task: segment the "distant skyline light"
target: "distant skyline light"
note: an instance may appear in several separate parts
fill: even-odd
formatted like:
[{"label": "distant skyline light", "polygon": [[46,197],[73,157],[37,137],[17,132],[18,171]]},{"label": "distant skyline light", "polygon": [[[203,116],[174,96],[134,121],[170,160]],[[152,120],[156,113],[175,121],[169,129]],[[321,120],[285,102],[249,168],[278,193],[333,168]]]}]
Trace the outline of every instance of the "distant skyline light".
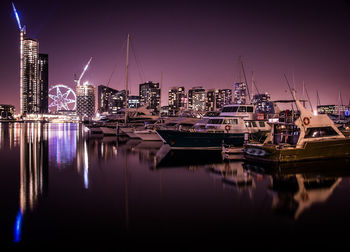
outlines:
[{"label": "distant skyline light", "polygon": [[32,1],[18,0],[13,3],[9,1],[0,2],[1,32],[5,35],[0,52],[2,56],[1,66],[2,72],[0,103],[15,105],[17,114],[20,108],[19,85],[19,33],[16,26],[21,27],[21,22],[26,24],[27,35],[40,41],[40,51],[49,55],[49,88],[61,82],[75,90],[74,74],[79,76],[87,59],[93,56],[94,60],[83,77],[95,86],[106,85],[119,90],[125,88],[125,70],[126,40],[127,34],[131,33],[129,77],[130,95],[138,94],[139,84],[147,81],[160,82],[163,71],[161,104],[166,106],[168,89],[174,86],[184,86],[187,91],[194,86],[202,86],[207,89],[214,88],[220,89],[233,88],[233,83],[239,81],[239,70],[238,57],[242,56],[250,90],[253,71],[256,84],[261,92],[271,93],[271,100],[288,99],[290,96],[283,75],[287,75],[291,83],[297,90],[297,96],[303,98],[302,83],[306,84],[312,103],[316,105],[316,90],[322,104],[338,104],[341,91],[343,103],[348,104],[350,96],[350,49],[350,34],[346,31],[350,30],[350,3],[344,0],[326,1],[319,2],[307,1],[282,2],[278,1],[184,1],[136,1],[132,2],[104,1],[86,1],[83,5],[78,1],[46,1],[42,0]]}]

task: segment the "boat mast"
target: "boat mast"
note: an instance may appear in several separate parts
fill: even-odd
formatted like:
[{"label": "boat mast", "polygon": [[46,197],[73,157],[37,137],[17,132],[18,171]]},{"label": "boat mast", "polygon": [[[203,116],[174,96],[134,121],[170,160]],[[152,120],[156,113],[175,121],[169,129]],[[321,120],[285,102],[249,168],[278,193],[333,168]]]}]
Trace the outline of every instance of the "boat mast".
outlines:
[{"label": "boat mast", "polygon": [[129,59],[130,35],[129,33],[127,36],[127,45],[126,62],[126,75],[125,92],[125,125],[127,121],[127,117],[128,101],[129,92],[128,87],[128,77]]},{"label": "boat mast", "polygon": [[321,105],[319,96],[318,91],[316,91],[317,97],[317,106]]},{"label": "boat mast", "polygon": [[159,117],[161,114],[161,101],[162,93],[163,79],[163,72],[161,72],[160,87],[160,91],[159,106]]},{"label": "boat mast", "polygon": [[239,57],[240,63],[241,63],[241,67],[245,80],[245,81],[247,88],[248,96],[249,100],[249,104],[251,101],[250,93],[249,91],[249,87],[246,76],[244,67],[243,62],[241,59],[241,57]]}]

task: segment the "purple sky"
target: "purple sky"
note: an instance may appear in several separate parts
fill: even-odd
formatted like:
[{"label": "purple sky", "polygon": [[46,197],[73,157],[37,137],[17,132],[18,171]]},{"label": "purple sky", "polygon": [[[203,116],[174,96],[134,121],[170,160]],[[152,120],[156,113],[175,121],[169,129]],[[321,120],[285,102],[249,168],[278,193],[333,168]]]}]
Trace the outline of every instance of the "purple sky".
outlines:
[{"label": "purple sky", "polygon": [[[80,74],[84,66],[92,55],[93,59],[84,79],[96,85],[106,85],[116,64],[116,68],[109,86],[118,89],[123,89],[125,85],[125,42],[127,33],[131,33],[133,48],[130,55],[129,85],[133,94],[137,94],[139,83],[149,80],[159,82],[163,71],[163,77],[162,105],[167,104],[167,91],[169,87],[182,85],[188,88],[200,85],[206,88],[232,88],[232,84],[239,79],[238,57],[242,56],[249,84],[253,70],[259,90],[271,93],[272,100],[290,98],[283,75],[286,74],[298,90],[297,95],[302,96],[302,82],[305,81],[312,102],[316,104],[316,90],[318,90],[322,104],[337,103],[340,89],[345,104],[349,102],[350,56],[350,5],[345,1],[291,1],[287,4],[282,1],[141,1],[74,1],[58,0],[52,1],[18,0],[14,2],[21,18],[21,22],[27,26],[27,34],[40,41],[40,52],[49,54],[49,86],[62,83],[74,88],[74,74]],[[11,7],[11,1],[1,1],[1,33],[3,37],[1,44],[1,84],[0,103],[14,104],[19,112],[19,31]]]}]

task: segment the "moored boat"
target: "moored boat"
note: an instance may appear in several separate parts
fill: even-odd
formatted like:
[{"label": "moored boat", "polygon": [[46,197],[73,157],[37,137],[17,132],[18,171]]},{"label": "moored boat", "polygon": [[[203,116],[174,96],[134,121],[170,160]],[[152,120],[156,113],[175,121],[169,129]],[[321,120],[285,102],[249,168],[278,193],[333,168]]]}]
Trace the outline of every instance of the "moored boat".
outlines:
[{"label": "moored boat", "polygon": [[262,162],[287,162],[335,158],[350,157],[350,138],[343,135],[328,116],[323,114],[315,115],[303,107],[299,100],[295,100],[296,104],[301,114],[292,122],[278,122],[272,123],[272,128],[263,144],[249,143],[245,144],[244,151],[245,158],[252,161]]}]

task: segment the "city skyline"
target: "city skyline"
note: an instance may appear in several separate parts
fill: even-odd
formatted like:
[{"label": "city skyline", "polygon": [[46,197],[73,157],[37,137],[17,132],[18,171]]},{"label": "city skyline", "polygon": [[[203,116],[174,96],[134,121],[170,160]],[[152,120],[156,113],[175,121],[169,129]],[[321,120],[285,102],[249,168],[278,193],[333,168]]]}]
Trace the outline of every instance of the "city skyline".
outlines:
[{"label": "city skyline", "polygon": [[[167,104],[167,91],[173,86],[183,86],[188,90],[195,86],[202,86],[206,89],[215,88],[221,89],[232,88],[233,83],[239,81],[238,57],[242,56],[249,85],[251,86],[252,70],[257,85],[262,92],[270,92],[272,100],[291,98],[283,74],[287,75],[291,84],[297,87],[299,98],[302,94],[302,81],[306,84],[312,102],[316,105],[316,90],[318,90],[322,104],[337,103],[340,90],[345,104],[349,102],[349,75],[347,71],[350,56],[347,47],[350,41],[350,35],[345,32],[348,28],[350,6],[344,1],[339,1],[326,3],[294,2],[286,5],[273,1],[263,5],[253,1],[232,3],[223,1],[187,2],[178,1],[165,3],[151,1],[147,3],[118,3],[107,1],[74,2],[62,1],[48,3],[44,1],[14,1],[20,15],[22,24],[27,26],[27,35],[40,41],[40,51],[50,56],[49,88],[59,83],[75,88],[74,74],[79,75],[88,59],[94,57],[84,79],[97,86],[104,85],[120,90],[125,88],[125,42],[127,33],[131,33],[132,43],[130,57],[129,86],[131,95],[138,93],[139,84],[148,81],[161,82],[161,73],[163,73],[162,90],[162,106]],[[2,104],[13,104],[19,113],[19,34],[11,7],[11,1],[1,3],[3,15],[2,30],[8,35],[2,48],[4,77],[1,84],[4,90],[0,98]]]}]

